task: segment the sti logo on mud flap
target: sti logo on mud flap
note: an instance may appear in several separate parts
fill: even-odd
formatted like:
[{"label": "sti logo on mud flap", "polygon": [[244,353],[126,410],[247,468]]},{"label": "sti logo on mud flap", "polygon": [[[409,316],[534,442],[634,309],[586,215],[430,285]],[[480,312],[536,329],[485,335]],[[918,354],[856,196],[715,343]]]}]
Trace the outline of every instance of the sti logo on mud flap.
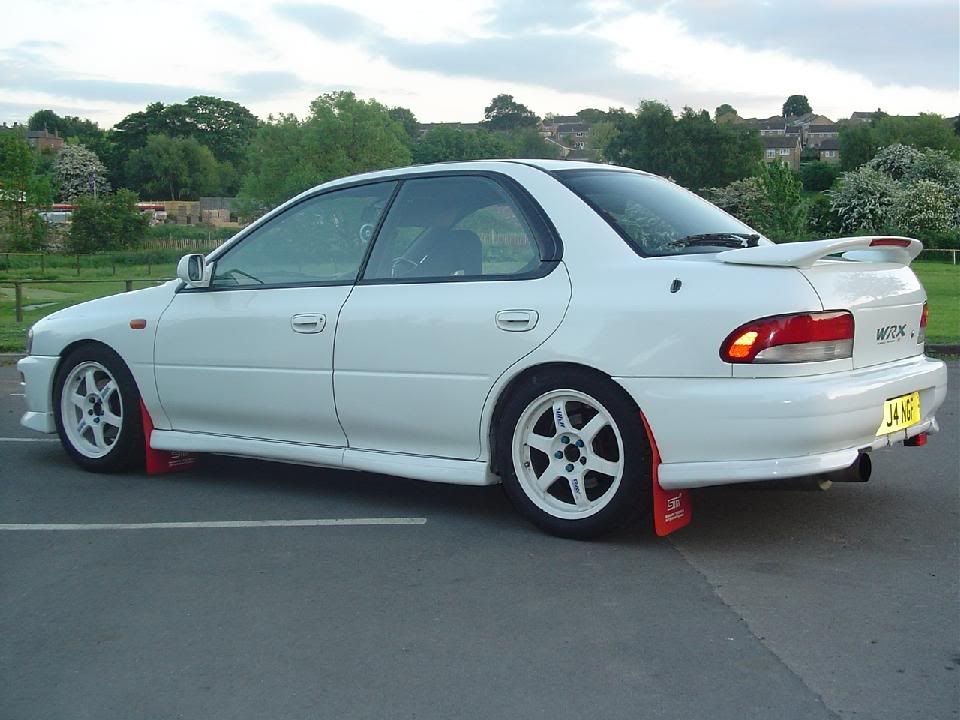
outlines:
[{"label": "sti logo on mud flap", "polygon": [[898,341],[906,336],[906,325],[892,325],[877,329],[876,339],[878,344],[886,344],[892,342]]},{"label": "sti logo on mud flap", "polygon": [[679,509],[681,504],[682,496],[678,495],[667,499],[667,507],[668,513]]}]

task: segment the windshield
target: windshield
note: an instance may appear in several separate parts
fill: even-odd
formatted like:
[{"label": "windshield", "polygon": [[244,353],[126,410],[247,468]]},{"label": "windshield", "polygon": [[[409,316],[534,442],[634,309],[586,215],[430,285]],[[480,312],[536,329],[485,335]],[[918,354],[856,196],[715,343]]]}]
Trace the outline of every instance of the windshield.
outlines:
[{"label": "windshield", "polygon": [[632,172],[612,170],[567,170],[554,173],[557,178],[586,201],[629,242],[643,255],[661,256],[690,253],[719,252],[726,249],[746,247],[769,243],[752,229],[696,195],[664,179]]}]

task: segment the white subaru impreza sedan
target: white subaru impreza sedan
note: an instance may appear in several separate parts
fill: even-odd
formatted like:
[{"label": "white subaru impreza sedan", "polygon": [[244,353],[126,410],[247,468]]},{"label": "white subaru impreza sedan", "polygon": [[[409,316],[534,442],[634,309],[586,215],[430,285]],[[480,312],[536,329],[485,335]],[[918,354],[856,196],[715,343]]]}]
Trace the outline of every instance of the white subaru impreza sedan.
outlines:
[{"label": "white subaru impreza sedan", "polygon": [[652,511],[661,535],[689,521],[686,489],[830,473],[868,474],[870,451],[896,444],[921,445],[937,427],[935,413],[946,395],[946,367],[924,354],[925,292],[909,266],[922,244],[904,237],[858,237],[778,245],[690,192],[656,176],[617,167],[563,161],[517,160],[440,164],[364,174],[317,186],[269,213],[207,256],[183,257],[176,281],[75,306],[48,316],[32,327],[27,356],[17,364],[26,386],[25,427],[59,436],[67,453],[83,468],[102,472],[135,468],[157,451],[220,453],[461,484],[502,484],[522,514],[548,532],[574,537],[596,536]]}]

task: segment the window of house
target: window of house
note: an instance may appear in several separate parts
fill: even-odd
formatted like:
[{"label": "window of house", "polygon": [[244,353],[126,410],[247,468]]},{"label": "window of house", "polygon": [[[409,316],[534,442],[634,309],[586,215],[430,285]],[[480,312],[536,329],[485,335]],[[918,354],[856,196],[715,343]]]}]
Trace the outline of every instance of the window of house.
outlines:
[{"label": "window of house", "polygon": [[771,158],[775,157],[776,155],[776,150],[774,149],[767,149],[766,152],[766,157]]},{"label": "window of house", "polygon": [[779,151],[779,155],[784,156],[786,156],[790,154],[790,149],[788,148],[780,148]]},{"label": "window of house", "polygon": [[577,131],[576,133],[576,137],[584,137],[585,133],[582,131]]}]

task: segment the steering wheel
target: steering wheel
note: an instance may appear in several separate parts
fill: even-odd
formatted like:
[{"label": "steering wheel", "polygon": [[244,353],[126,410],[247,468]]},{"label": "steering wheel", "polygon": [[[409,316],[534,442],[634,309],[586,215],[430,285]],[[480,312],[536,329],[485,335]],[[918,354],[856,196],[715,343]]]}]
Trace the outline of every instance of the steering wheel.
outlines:
[{"label": "steering wheel", "polygon": [[405,257],[400,256],[394,259],[391,265],[391,278],[397,278],[409,276],[410,272],[414,270],[418,267],[418,263]]},{"label": "steering wheel", "polygon": [[364,243],[369,243],[373,236],[375,229],[375,225],[368,223],[363,223],[358,231],[359,239]]}]

